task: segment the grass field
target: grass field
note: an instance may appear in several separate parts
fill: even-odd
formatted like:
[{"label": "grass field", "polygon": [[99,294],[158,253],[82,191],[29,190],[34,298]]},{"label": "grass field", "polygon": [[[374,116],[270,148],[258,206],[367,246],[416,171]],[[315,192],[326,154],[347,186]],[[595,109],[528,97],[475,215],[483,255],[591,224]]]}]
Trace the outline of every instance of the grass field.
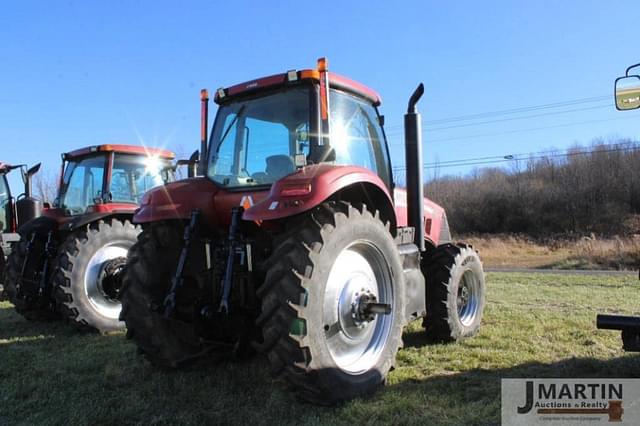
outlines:
[{"label": "grass field", "polygon": [[640,313],[640,284],[635,277],[611,277],[491,273],[487,275],[488,301],[483,327],[477,337],[461,344],[427,345],[418,323],[413,324],[405,335],[405,348],[398,354],[398,368],[391,373],[388,384],[370,399],[352,401],[340,407],[324,408],[301,403],[279,383],[272,380],[262,359],[245,362],[219,360],[178,372],[156,370],[138,357],[135,348],[120,334],[105,336],[77,333],[61,323],[43,324],[27,322],[15,314],[10,304],[0,303],[0,424],[167,424],[351,424],[432,424],[471,425],[498,424],[500,420],[500,377],[640,377],[640,354],[624,354],[618,332],[595,330],[595,314],[601,312]]}]

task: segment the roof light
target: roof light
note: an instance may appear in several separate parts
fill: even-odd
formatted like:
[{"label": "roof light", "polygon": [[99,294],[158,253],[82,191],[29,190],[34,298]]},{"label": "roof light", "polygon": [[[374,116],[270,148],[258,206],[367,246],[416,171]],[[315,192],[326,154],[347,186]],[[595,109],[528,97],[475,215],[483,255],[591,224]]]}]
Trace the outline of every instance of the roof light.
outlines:
[{"label": "roof light", "polygon": [[98,150],[98,146],[94,146],[90,147],[90,152],[97,152]]},{"label": "roof light", "polygon": [[287,72],[287,80],[290,82],[297,81],[298,78],[296,70],[290,70],[288,71]]},{"label": "roof light", "polygon": [[318,71],[322,72],[326,72],[328,69],[328,60],[324,57],[317,59],[317,65]]},{"label": "roof light", "polygon": [[221,99],[225,97],[225,92],[224,88],[218,88],[217,91],[217,95],[219,99]]}]

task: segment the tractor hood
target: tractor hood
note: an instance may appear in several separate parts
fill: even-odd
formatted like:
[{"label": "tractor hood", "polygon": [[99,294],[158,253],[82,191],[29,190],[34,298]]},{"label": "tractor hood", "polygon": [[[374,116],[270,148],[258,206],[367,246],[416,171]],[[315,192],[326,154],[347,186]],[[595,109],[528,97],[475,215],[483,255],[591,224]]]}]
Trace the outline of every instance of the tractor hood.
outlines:
[{"label": "tractor hood", "polygon": [[231,209],[236,206],[241,205],[247,208],[267,197],[268,190],[263,188],[253,191],[228,191],[220,188],[212,181],[204,177],[196,177],[174,182],[148,191],[143,197],[140,208],[136,212],[133,219],[133,223],[140,224],[165,220],[188,220],[194,208],[200,210],[204,223],[212,229],[219,227],[228,227],[231,217]]},{"label": "tractor hood", "polygon": [[145,193],[141,201],[140,208],[134,213],[133,222],[139,224],[157,221],[175,219],[188,219],[195,208],[203,212],[208,221],[215,222],[216,217],[209,217],[211,212],[215,212],[214,203],[215,196],[220,190],[214,183],[207,179],[199,177],[174,182],[152,189]]}]

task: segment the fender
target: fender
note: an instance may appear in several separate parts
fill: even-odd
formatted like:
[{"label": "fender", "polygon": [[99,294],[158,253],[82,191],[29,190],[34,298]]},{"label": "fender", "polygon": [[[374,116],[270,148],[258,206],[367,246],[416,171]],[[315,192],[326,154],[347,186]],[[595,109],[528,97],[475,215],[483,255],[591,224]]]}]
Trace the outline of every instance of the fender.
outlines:
[{"label": "fender", "polygon": [[119,206],[113,205],[102,209],[97,209],[91,213],[71,216],[65,216],[60,209],[52,209],[48,210],[40,217],[34,219],[21,226],[17,232],[22,236],[26,236],[35,232],[43,236],[51,230],[59,232],[71,232],[88,224],[92,223],[112,217],[118,217],[120,218],[128,216],[132,218],[134,210],[128,204],[126,209]]},{"label": "fender", "polygon": [[133,209],[121,210],[114,209],[113,210],[84,214],[72,217],[63,223],[59,225],[58,230],[62,232],[70,232],[85,226],[91,223],[94,223],[100,220],[104,220],[113,217],[132,219],[134,213]]},{"label": "fender", "polygon": [[60,222],[54,217],[48,215],[44,215],[33,219],[19,227],[18,232],[21,237],[26,237],[36,232],[40,237],[45,237],[49,231],[54,231],[58,230]]},{"label": "fender", "polygon": [[[342,166],[323,163],[322,164],[306,166],[274,183],[267,197],[245,211],[242,219],[249,221],[268,221],[293,216],[311,210],[339,192],[344,191],[357,184],[365,184],[364,190],[370,189],[366,195],[376,200],[376,207],[382,212],[388,210],[387,220],[391,221],[392,229],[395,230],[396,220],[393,210],[393,201],[384,183],[378,176],[368,169],[354,166]],[[358,194],[358,198],[362,199],[362,194]],[[348,195],[344,199],[351,199]],[[380,205],[381,200],[385,205]]]}]

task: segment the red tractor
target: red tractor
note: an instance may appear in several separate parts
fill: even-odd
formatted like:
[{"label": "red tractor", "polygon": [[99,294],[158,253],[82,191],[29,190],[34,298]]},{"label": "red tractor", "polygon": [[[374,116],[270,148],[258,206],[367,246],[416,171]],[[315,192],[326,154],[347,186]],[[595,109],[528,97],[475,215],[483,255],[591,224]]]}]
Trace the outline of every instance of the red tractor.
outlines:
[{"label": "red tractor", "polygon": [[147,192],[133,221],[144,229],[130,251],[121,290],[122,318],[139,349],[153,364],[174,367],[216,350],[229,350],[242,357],[255,348],[267,355],[274,373],[288,382],[307,401],[330,404],[374,391],[384,381],[402,344],[402,330],[409,321],[422,318],[428,333],[436,340],[459,340],[477,333],[485,303],[483,266],[476,252],[469,246],[452,244],[444,209],[423,196],[420,116],[414,107],[424,91],[421,84],[412,96],[405,119],[407,162],[407,190],[398,189],[394,180],[377,93],[361,84],[328,71],[326,59],[319,59],[317,69],[287,72],[216,90],[215,101],[219,107],[207,147],[207,91],[202,91],[201,177],[178,181]]},{"label": "red tractor", "polygon": [[105,332],[122,328],[124,324],[119,320],[120,304],[117,298],[121,283],[121,273],[126,261],[127,252],[136,240],[140,229],[132,224],[131,219],[145,191],[167,182],[171,174],[173,153],[165,150],[125,145],[98,145],[77,150],[64,154],[58,196],[52,207],[46,206],[41,215],[18,229],[21,238],[15,245],[5,267],[4,292],[19,313],[29,319],[45,319],[63,317],[80,326]]},{"label": "red tractor", "polygon": [[[10,253],[12,244],[18,241],[20,237],[17,231],[18,227],[39,215],[42,209],[41,204],[32,198],[31,184],[33,175],[40,169],[40,162],[28,170],[25,165],[11,165],[0,162],[0,285],[2,282],[2,278],[6,260]],[[11,193],[7,177],[8,174],[15,169],[20,169],[25,187],[23,193],[14,199]]]}]

